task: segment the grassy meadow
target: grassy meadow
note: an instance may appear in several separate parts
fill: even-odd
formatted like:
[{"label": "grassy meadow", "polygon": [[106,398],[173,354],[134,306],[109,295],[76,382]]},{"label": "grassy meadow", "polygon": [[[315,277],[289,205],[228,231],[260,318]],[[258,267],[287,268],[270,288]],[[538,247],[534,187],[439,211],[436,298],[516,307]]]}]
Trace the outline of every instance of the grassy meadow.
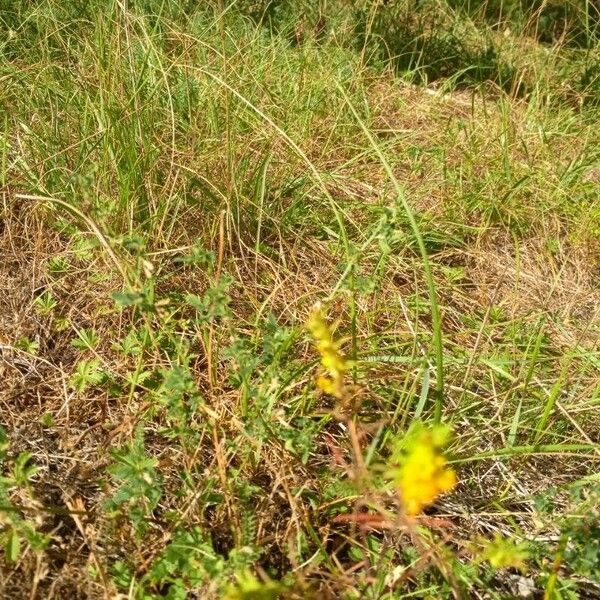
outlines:
[{"label": "grassy meadow", "polygon": [[600,599],[600,7],[596,0],[1,0],[0,22],[0,599],[216,600],[462,598]]}]

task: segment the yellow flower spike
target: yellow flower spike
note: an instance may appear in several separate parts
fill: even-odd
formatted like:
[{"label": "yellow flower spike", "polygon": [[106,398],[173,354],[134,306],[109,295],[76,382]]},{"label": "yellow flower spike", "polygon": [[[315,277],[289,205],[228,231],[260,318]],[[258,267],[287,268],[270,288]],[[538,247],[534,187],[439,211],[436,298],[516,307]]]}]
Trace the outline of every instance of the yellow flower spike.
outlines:
[{"label": "yellow flower spike", "polygon": [[447,461],[442,452],[443,447],[447,444],[450,432],[449,428],[440,425],[430,430],[420,424],[416,424],[403,440],[391,458],[394,465],[389,474],[400,493],[406,512],[409,516],[414,516],[433,503],[439,495],[451,491],[457,483],[456,473],[447,465]]},{"label": "yellow flower spike", "polygon": [[324,376],[319,376],[316,380],[316,386],[320,389],[325,393],[333,395],[337,394],[336,393],[336,387],[334,381]]},{"label": "yellow flower spike", "polygon": [[318,376],[316,383],[317,387],[326,393],[340,399],[344,397],[344,377],[349,367],[348,362],[339,350],[340,341],[334,341],[331,329],[327,322],[324,310],[321,304],[317,303],[313,309],[307,321],[306,326],[314,339],[316,348],[321,357],[321,364],[327,374]]}]

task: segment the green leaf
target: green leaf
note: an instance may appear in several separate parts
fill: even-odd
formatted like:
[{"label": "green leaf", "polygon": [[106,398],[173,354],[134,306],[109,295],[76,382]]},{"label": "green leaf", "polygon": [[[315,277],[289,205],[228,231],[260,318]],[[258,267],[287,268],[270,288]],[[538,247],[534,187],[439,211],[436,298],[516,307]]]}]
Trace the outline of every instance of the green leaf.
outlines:
[{"label": "green leaf", "polygon": [[479,556],[479,560],[486,560],[494,569],[511,568],[526,572],[526,562],[529,557],[529,545],[525,542],[519,543],[507,538],[503,538],[500,534],[496,533],[493,540],[484,542],[483,550]]},{"label": "green leaf", "polygon": [[57,302],[49,291],[45,291],[34,300],[34,304],[37,311],[40,315],[47,315],[51,313],[53,309],[57,307]]},{"label": "green leaf", "polygon": [[113,292],[112,297],[117,304],[123,307],[141,304],[144,300],[144,295],[137,292],[131,291],[126,291],[122,292]]},{"label": "green leaf", "polygon": [[5,458],[6,449],[7,450],[9,445],[9,441],[8,436],[4,427],[0,425],[0,462]]},{"label": "green leaf", "polygon": [[185,298],[186,302],[196,310],[197,314],[197,321],[203,323],[230,315],[229,304],[230,300],[229,293],[229,289],[233,281],[229,276],[222,276],[215,286],[208,289],[203,296],[199,296],[192,294],[188,294]]},{"label": "green leaf", "polygon": [[39,349],[39,343],[34,340],[30,340],[28,337],[24,336],[19,339],[15,345],[19,349],[32,355],[36,355]]},{"label": "green leaf", "polygon": [[105,375],[101,370],[100,360],[96,359],[80,361],[77,366],[76,371],[71,378],[71,384],[78,392],[82,392],[90,385],[97,385],[101,383],[105,380]]},{"label": "green leaf", "polygon": [[100,340],[98,333],[93,329],[83,329],[77,332],[78,337],[71,341],[71,345],[76,348],[83,350],[90,349],[94,349],[98,344]]},{"label": "green leaf", "polygon": [[35,465],[29,464],[33,456],[30,452],[21,452],[16,459],[13,470],[13,477],[18,486],[25,486],[29,483],[29,479],[37,472],[38,468]]},{"label": "green leaf", "polygon": [[5,547],[5,555],[8,562],[12,563],[16,562],[20,555],[21,546],[19,536],[15,530],[11,530],[8,535],[6,540]]}]

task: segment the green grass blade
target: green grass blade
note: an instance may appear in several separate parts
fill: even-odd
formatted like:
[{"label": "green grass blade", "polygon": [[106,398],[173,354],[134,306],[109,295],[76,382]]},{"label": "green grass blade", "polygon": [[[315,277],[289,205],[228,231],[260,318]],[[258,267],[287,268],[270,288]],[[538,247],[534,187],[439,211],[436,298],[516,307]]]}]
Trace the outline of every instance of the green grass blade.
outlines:
[{"label": "green grass blade", "polygon": [[432,338],[434,350],[436,369],[436,380],[434,414],[434,422],[441,422],[444,388],[444,356],[442,332],[442,321],[435,282],[429,258],[422,235],[413,211],[408,202],[403,189],[395,175],[389,162],[381,148],[369,130],[342,86],[337,82],[338,87],[356,120],[384,168],[387,175],[394,187],[396,194],[402,205],[416,241],[423,264],[424,275],[427,283],[431,307],[433,331]]}]

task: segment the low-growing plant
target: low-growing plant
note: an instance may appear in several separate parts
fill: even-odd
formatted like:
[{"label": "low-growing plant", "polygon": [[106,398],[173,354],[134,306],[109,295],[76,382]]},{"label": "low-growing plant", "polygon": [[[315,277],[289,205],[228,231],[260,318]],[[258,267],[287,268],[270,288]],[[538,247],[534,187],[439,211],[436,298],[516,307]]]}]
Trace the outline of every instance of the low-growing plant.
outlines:
[{"label": "low-growing plant", "polygon": [[147,529],[153,512],[156,508],[162,495],[162,489],[159,475],[156,470],[157,460],[146,455],[144,446],[143,431],[139,428],[133,441],[128,447],[116,450],[112,454],[114,462],[109,468],[109,472],[118,487],[106,505],[110,515],[117,517],[124,517],[130,520],[137,534],[142,537]]},{"label": "low-growing plant", "polygon": [[[12,461],[8,460],[9,441],[5,430],[0,425],[0,542],[3,548],[5,560],[11,563],[17,562],[27,547],[36,552],[41,552],[50,544],[51,537],[39,531],[39,527],[31,516],[27,509],[36,510],[37,504],[33,495],[30,483],[37,470],[36,466],[32,462],[32,455],[27,452],[19,453]],[[26,498],[29,506],[24,507],[10,499],[15,496],[17,491]]]}]

